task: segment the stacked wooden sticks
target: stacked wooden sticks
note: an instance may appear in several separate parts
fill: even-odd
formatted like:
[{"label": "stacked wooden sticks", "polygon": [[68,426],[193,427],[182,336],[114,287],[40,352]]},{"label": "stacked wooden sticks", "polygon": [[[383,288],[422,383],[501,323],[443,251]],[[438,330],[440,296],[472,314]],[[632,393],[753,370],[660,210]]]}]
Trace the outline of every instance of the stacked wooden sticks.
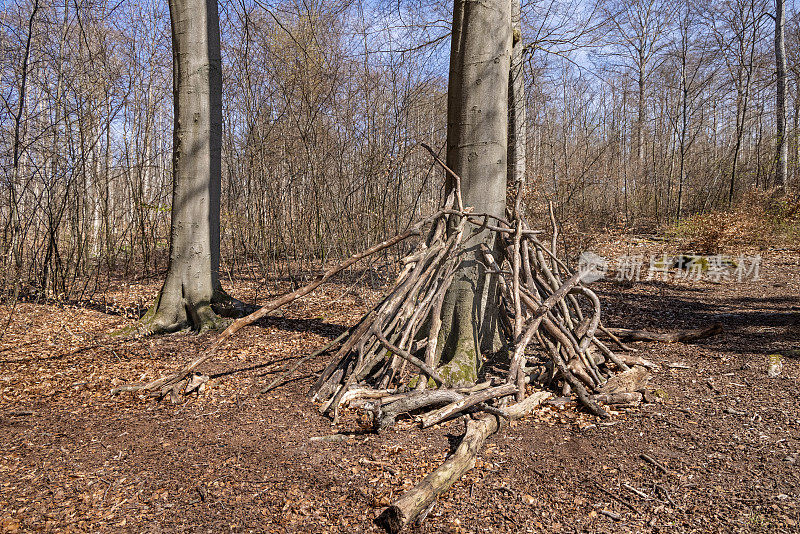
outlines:
[{"label": "stacked wooden sticks", "polygon": [[[391,424],[397,414],[411,411],[424,412],[421,421],[425,427],[459,413],[482,411],[504,415],[503,408],[513,395],[518,403],[526,397],[526,384],[550,385],[560,382],[563,393],[574,392],[582,405],[598,417],[608,416],[593,397],[613,374],[627,370],[635,358],[619,357],[595,335],[601,330],[621,348],[628,349],[600,324],[600,301],[595,293],[580,282],[588,272],[573,272],[555,254],[556,229],[553,216],[553,239],[550,247],[543,244],[521,215],[519,198],[504,218],[474,212],[464,207],[460,194],[459,177],[433,155],[453,179],[456,186],[442,209],[432,218],[427,235],[414,252],[404,259],[402,270],[391,292],[345,336],[331,361],[310,391],[316,400],[323,402],[321,410],[337,419],[339,407],[349,403],[372,410],[376,430]],[[442,325],[440,316],[445,295],[466,252],[471,236],[492,231],[500,244],[492,249],[482,244],[481,251],[485,271],[497,277],[500,324],[507,343],[507,359],[500,374],[486,374],[486,381],[469,388],[453,389],[436,371],[437,346]]]},{"label": "stacked wooden sticks", "polygon": [[[118,386],[111,392],[138,391],[174,399],[193,390],[198,367],[215,356],[223,343],[244,326],[307,294],[350,265],[413,236],[424,236],[414,252],[403,260],[403,268],[391,292],[356,325],[312,357],[330,349],[339,348],[310,391],[323,404],[322,411],[337,417],[339,407],[353,402],[372,409],[376,430],[392,423],[396,415],[413,411],[424,412],[423,423],[425,427],[460,413],[480,411],[502,416],[512,394],[518,403],[526,397],[526,384],[560,385],[564,394],[574,392],[586,409],[603,418],[608,416],[592,396],[601,393],[605,402],[610,396],[602,387],[615,373],[629,371],[629,366],[650,364],[629,354],[616,354],[596,337],[599,330],[624,350],[630,350],[600,323],[600,301],[594,292],[580,282],[586,272],[573,273],[556,255],[556,224],[551,210],[553,237],[549,247],[537,239],[538,231],[532,230],[521,215],[519,190],[514,208],[508,211],[505,218],[478,213],[463,205],[459,177],[425,146],[452,178],[452,190],[442,209],[403,232],[358,254],[320,274],[311,283],[264,305],[261,309],[232,323],[207,350],[175,373],[144,384]],[[486,272],[497,278],[499,320],[509,357],[499,362],[500,372],[486,373],[484,381],[466,388],[451,388],[436,370],[443,303],[465,253],[476,256],[472,237],[491,231],[498,245],[491,248],[482,245],[479,254]],[[309,358],[302,358],[286,373],[290,373]],[[271,390],[286,374],[263,390]]]}]

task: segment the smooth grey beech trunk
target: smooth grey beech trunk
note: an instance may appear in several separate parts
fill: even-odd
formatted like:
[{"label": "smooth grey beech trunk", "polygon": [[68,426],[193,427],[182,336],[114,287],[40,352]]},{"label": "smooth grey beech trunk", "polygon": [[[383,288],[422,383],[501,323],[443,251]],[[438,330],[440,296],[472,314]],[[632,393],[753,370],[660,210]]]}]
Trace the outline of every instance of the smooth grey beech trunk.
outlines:
[{"label": "smooth grey beech trunk", "polygon": [[[475,212],[504,216],[506,195],[509,73],[512,44],[511,0],[455,0],[449,76],[448,100],[447,163],[462,179],[464,205],[473,207]],[[498,333],[495,276],[487,275],[480,259],[480,244],[485,243],[492,249],[496,246],[490,234],[485,232],[467,241],[467,252],[452,285],[445,297],[438,347],[442,347],[439,357],[439,374],[453,386],[476,382],[482,352],[492,351],[497,348]]]},{"label": "smooth grey beech trunk", "polygon": [[174,112],[173,157],[173,190],[169,266],[165,282],[155,303],[142,320],[145,328],[154,333],[174,331],[188,327],[200,331],[221,328],[225,323],[212,308],[212,304],[230,310],[234,301],[222,291],[218,275],[219,261],[222,112],[221,96],[222,84],[219,22],[217,0],[169,0],[172,32]]}]

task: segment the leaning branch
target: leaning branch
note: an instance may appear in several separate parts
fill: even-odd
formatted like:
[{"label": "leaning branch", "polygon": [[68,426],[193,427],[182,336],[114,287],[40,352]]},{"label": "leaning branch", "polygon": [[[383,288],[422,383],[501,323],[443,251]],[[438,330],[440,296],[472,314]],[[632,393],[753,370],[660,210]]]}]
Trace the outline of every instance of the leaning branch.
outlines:
[{"label": "leaning branch", "polygon": [[173,374],[142,385],[127,385],[112,389],[112,395],[124,391],[154,391],[159,390],[161,395],[168,393],[170,388],[185,379],[200,365],[214,357],[222,344],[242,328],[255,322],[272,312],[315,290],[333,276],[353,265],[363,259],[376,253],[393,246],[413,236],[421,235],[424,226],[440,217],[442,213],[437,213],[417,223],[407,230],[366,250],[352,256],[345,261],[320,274],[310,283],[292,292],[271,301],[250,315],[236,320],[223,331],[207,352],[189,363],[177,372]]}]

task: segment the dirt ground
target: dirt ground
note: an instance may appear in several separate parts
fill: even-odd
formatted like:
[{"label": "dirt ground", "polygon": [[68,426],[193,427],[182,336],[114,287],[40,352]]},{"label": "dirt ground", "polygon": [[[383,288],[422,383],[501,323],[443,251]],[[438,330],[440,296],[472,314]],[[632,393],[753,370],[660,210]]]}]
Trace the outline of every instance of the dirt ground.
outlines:
[{"label": "dirt ground", "polygon": [[[283,315],[244,329],[204,370],[213,377],[205,393],[176,405],[126,394],[110,397],[112,385],[154,378],[188,360],[210,344],[214,336],[175,335],[127,342],[106,334],[134,322],[130,313],[154,296],[157,285],[122,286],[103,301],[81,307],[24,304],[0,308],[0,320],[12,319],[0,345],[0,532],[378,532],[372,521],[386,504],[437,466],[463,433],[463,420],[422,431],[408,419],[379,435],[362,432],[354,418],[346,416],[340,428],[333,428],[304,394],[326,357],[307,363],[289,383],[264,396],[256,393],[294,359],[308,354],[352,324],[379,295],[379,289],[341,282],[285,309]],[[628,284],[607,280],[594,284],[603,298],[606,325],[667,331],[723,322],[724,334],[692,344],[635,343],[641,355],[660,365],[649,384],[656,402],[614,412],[608,424],[578,413],[574,403],[553,402],[490,439],[476,467],[440,499],[417,532],[800,532],[800,362],[794,349],[800,349],[800,252],[763,251],[759,281],[644,281]],[[655,252],[653,243],[636,241],[599,248],[606,256]],[[784,351],[782,374],[773,380],[766,377],[767,355]],[[267,289],[233,287],[233,293],[264,303]],[[344,431],[347,439],[335,442],[310,439]],[[667,469],[663,473],[639,455],[647,454]]]}]

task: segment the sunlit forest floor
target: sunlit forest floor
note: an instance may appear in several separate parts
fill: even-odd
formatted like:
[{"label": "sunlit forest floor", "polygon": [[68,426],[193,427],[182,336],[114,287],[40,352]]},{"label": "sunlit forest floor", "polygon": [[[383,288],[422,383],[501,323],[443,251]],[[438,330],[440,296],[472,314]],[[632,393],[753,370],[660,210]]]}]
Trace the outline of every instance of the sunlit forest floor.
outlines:
[{"label": "sunlit forest floor", "polygon": [[[237,335],[204,370],[212,379],[203,394],[176,405],[126,394],[109,396],[115,384],[154,378],[173,369],[210,344],[214,336],[182,334],[128,341],[106,336],[135,319],[96,308],[23,303],[0,307],[0,320],[12,319],[0,344],[0,532],[375,532],[372,520],[384,506],[441,462],[464,430],[460,420],[422,431],[409,419],[378,435],[362,431],[356,414],[346,414],[334,429],[305,395],[314,374],[326,363],[324,355],[302,367],[292,381],[264,396],[256,393],[294,359],[314,351],[355,321],[380,295],[382,281],[369,276],[331,285]],[[598,423],[565,399],[557,399],[491,439],[477,465],[436,504],[417,532],[797,532],[800,511],[800,253],[796,250],[759,250],[762,259],[759,280],[644,280],[629,282],[610,279],[596,282],[608,326],[666,331],[723,322],[723,334],[692,344],[634,343],[642,356],[660,365],[649,385],[651,403],[615,410],[609,423]],[[606,257],[652,256],[666,249],[657,241],[629,239],[598,244],[594,251]],[[134,309],[153,298],[158,285],[119,286],[105,298],[119,309]],[[244,285],[231,288],[235,295],[264,302],[269,294]],[[768,355],[783,353],[781,376],[767,379]],[[663,473],[640,458],[643,452],[668,469]],[[347,434],[341,441],[311,439],[337,432]],[[617,520],[599,513],[601,509],[619,515]]]}]

